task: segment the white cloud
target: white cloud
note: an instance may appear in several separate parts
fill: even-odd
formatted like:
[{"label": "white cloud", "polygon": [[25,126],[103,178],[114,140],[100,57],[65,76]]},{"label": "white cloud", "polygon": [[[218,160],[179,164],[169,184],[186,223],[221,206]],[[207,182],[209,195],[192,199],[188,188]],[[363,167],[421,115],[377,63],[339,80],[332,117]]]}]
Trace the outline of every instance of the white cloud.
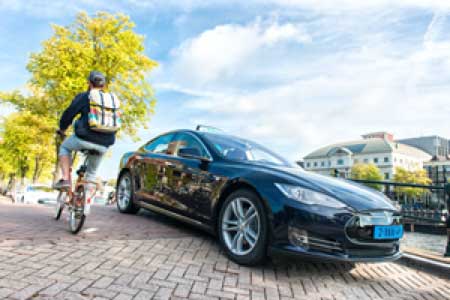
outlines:
[{"label": "white cloud", "polygon": [[[175,61],[180,72],[185,72],[186,78],[193,74],[200,77],[202,85],[198,85],[192,80],[178,81],[179,85],[196,89],[198,97],[186,103],[186,108],[205,122],[227,129],[232,132],[262,141],[279,149],[292,159],[297,159],[318,147],[341,140],[356,139],[361,134],[371,131],[385,130],[392,131],[398,138],[428,134],[439,134],[450,138],[450,129],[447,125],[450,108],[448,97],[450,93],[450,40],[446,35],[450,17],[445,11],[438,11],[420,36],[416,31],[404,32],[397,28],[401,26],[407,12],[397,11],[391,14],[384,14],[384,21],[388,26],[374,26],[372,21],[381,16],[358,16],[349,14],[345,25],[333,29],[316,26],[332,23],[343,16],[315,21],[313,32],[311,24],[293,23],[313,37],[301,41],[305,51],[287,58],[278,55],[287,49],[292,52],[286,44],[281,42],[270,44],[268,36],[278,36],[282,41],[291,41],[295,34],[290,35],[289,23],[276,23],[263,27],[257,22],[249,26],[222,25],[204,32],[177,49]],[[267,82],[278,82],[254,88],[241,81],[248,69],[256,77],[265,74]],[[228,45],[231,39],[240,46],[233,50],[236,57],[228,58],[214,54]],[[269,61],[277,58],[280,64],[291,63],[276,74],[264,73],[265,68],[277,71]],[[320,48],[318,53],[302,57],[325,40],[331,45],[329,49]],[[237,75],[235,81],[231,83],[226,80],[230,73]],[[190,64],[199,66],[199,70],[182,69]],[[335,40],[348,43],[348,47],[332,44]],[[271,35],[269,28],[284,28]],[[202,95],[201,88],[207,89],[209,93]],[[263,47],[268,47],[270,51],[263,51]],[[223,79],[223,85],[217,85]]]},{"label": "white cloud", "polygon": [[198,36],[184,42],[178,47],[172,51],[173,63],[173,69],[169,76],[175,77],[178,75],[187,75],[179,80],[188,80],[198,85],[203,85],[211,81],[238,76],[240,71],[246,66],[246,62],[252,59],[252,56],[268,48],[276,47],[280,44],[289,43],[308,43],[312,40],[301,25],[289,23],[281,24],[274,22],[267,23],[257,19],[254,23],[246,25],[230,24],[220,25],[205,31]]}]

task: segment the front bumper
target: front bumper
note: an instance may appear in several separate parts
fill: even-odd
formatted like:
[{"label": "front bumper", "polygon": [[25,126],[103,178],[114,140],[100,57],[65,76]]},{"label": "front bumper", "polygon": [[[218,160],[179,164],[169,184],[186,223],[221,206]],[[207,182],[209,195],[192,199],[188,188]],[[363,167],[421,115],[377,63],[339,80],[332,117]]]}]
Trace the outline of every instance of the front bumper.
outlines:
[{"label": "front bumper", "polygon": [[391,255],[385,256],[354,256],[346,254],[330,254],[323,252],[311,250],[307,250],[292,245],[278,246],[272,246],[269,250],[271,255],[282,255],[305,258],[309,260],[317,261],[344,262],[358,262],[375,263],[388,262],[397,260],[401,258],[403,253],[399,251]]},{"label": "front bumper", "polygon": [[[362,218],[359,221],[359,214],[348,210],[342,210],[304,205],[295,202],[286,206],[283,213],[284,223],[283,230],[278,230],[270,251],[274,253],[282,253],[306,257],[314,259],[350,262],[381,262],[398,260],[402,255],[398,239],[390,240],[376,240],[370,237],[374,226],[367,223],[367,219]],[[364,212],[365,215],[373,212]],[[396,223],[399,218],[394,218]]]}]

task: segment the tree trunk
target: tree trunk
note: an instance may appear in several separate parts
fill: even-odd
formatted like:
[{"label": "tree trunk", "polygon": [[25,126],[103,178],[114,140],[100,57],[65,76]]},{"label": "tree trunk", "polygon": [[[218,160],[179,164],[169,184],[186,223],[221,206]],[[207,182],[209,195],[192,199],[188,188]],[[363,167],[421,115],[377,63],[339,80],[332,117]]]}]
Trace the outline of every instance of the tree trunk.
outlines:
[{"label": "tree trunk", "polygon": [[[58,179],[59,161],[59,149],[62,142],[62,140],[56,133],[55,142],[56,158],[53,170],[52,177],[52,183],[55,184]],[[59,114],[60,113],[56,112],[56,119],[59,120]]]},{"label": "tree trunk", "polygon": [[33,183],[36,183],[38,179],[39,170],[40,164],[40,158],[41,157],[37,156],[35,158],[35,164],[33,174]]}]

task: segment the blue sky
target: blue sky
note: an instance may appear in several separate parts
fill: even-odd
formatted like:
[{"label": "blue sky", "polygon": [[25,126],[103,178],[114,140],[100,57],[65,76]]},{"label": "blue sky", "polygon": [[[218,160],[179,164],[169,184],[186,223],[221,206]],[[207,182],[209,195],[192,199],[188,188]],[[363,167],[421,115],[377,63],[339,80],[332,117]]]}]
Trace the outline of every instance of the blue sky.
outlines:
[{"label": "blue sky", "polygon": [[351,0],[292,0],[144,1],[133,0],[123,1],[74,1],[0,0],[0,90],[9,90],[23,87],[29,77],[25,67],[30,53],[40,49],[40,43],[52,35],[50,24],[70,24],[78,11],[83,10],[92,14],[100,10],[127,13],[137,25],[136,31],[146,36],[146,53],[159,63],[159,67],[148,77],[155,90],[158,102],[155,115],[149,121],[149,129],[140,130],[141,142],[134,143],[126,139],[118,142],[100,169],[100,175],[105,178],[115,177],[118,159],[122,153],[134,149],[156,134],[176,128],[194,128],[197,123],[206,123],[236,134],[259,141],[292,160],[297,160],[318,147],[341,140],[356,139],[362,134],[372,131],[388,130],[400,138],[434,134],[450,137],[449,117],[450,113],[450,4],[445,1],[400,0],[396,1],[378,0],[369,1]]}]

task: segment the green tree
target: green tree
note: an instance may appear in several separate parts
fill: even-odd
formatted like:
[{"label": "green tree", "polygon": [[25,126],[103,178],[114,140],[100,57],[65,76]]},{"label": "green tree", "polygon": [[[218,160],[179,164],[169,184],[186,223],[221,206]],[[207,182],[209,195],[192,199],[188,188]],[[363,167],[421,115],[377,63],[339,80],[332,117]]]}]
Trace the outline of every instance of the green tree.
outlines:
[{"label": "green tree", "polygon": [[53,144],[52,134],[54,130],[51,120],[27,112],[13,113],[6,117],[2,125],[2,135],[3,141],[1,149],[1,153],[6,159],[8,169],[10,173],[13,169],[15,174],[17,173],[23,185],[25,177],[31,178],[35,182],[50,168],[55,157],[54,152],[50,151],[54,149]]},{"label": "green tree", "polygon": [[98,12],[95,16],[91,17],[83,11],[77,15],[75,22],[68,26],[53,25],[54,36],[43,42],[41,52],[33,53],[27,66],[32,76],[30,83],[31,96],[25,96],[17,92],[0,94],[2,99],[13,104],[20,110],[25,110],[57,120],[62,112],[66,108],[77,93],[86,90],[88,73],[92,70],[97,70],[103,72],[107,78],[108,89],[116,94],[121,100],[124,113],[123,120],[123,133],[135,136],[137,128],[146,126],[150,115],[154,110],[155,100],[152,89],[146,78],[149,73],[158,64],[144,54],[144,37],[134,32],[134,24],[127,15],[119,14],[111,14],[104,12]]},{"label": "green tree", "polygon": [[[433,181],[427,176],[427,172],[423,169],[418,170],[414,171],[409,171],[401,167],[397,167],[394,177],[394,181],[399,183],[403,183],[425,185],[430,185]],[[395,190],[397,194],[405,194],[409,197],[419,197],[429,192],[428,189],[409,187],[396,187]]]},{"label": "green tree", "polygon": [[[351,170],[351,177],[352,179],[361,180],[367,180],[380,181],[384,178],[381,172],[377,166],[373,164],[354,164]],[[364,185],[366,185],[372,188],[379,190],[381,190],[381,185],[378,184],[368,183]]]},{"label": "green tree", "polygon": [[12,157],[10,152],[5,146],[3,139],[1,139],[0,144],[0,182],[4,183],[5,180],[11,182],[14,180],[15,174],[14,175],[15,170],[13,167],[13,157]]}]

